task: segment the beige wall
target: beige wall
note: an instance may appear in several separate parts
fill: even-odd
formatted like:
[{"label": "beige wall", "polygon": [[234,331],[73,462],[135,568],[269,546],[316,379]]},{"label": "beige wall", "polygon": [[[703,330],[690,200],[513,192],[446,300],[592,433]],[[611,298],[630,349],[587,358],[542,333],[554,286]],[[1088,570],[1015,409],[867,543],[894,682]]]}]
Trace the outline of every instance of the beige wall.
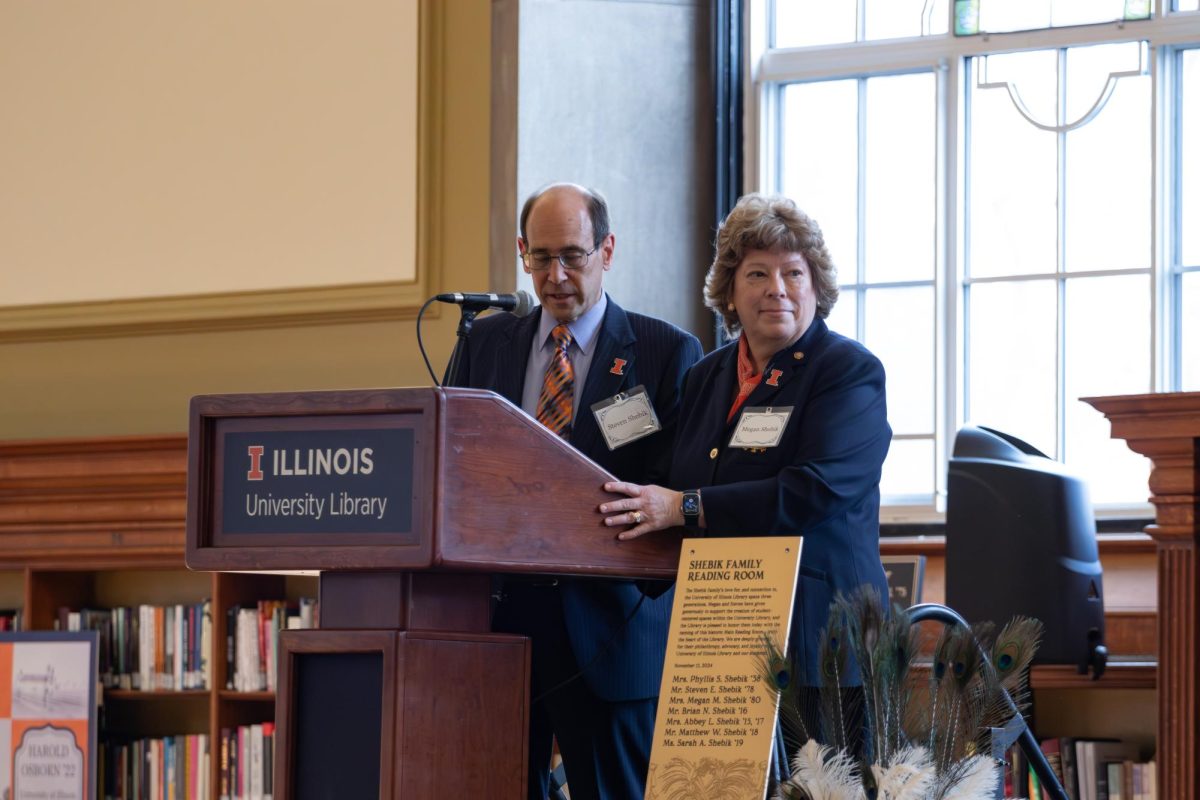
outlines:
[{"label": "beige wall", "polygon": [[[375,293],[369,284],[348,294],[301,296],[251,294],[180,301],[180,305],[121,307],[109,319],[103,306],[79,307],[80,325],[71,325],[72,306],[61,306],[8,317],[0,327],[0,440],[186,431],[188,398],[197,393],[411,385],[430,383],[416,347],[413,294],[383,286]],[[426,294],[453,288],[483,288],[488,282],[490,43],[490,3],[486,0],[429,1],[423,6],[422,35],[423,58],[420,168],[424,177],[418,221],[420,292]],[[422,333],[438,371],[450,353],[457,314],[452,311],[427,320]],[[0,260],[0,271],[15,267]]]},{"label": "beige wall", "polygon": [[419,41],[419,0],[357,0],[337,7],[323,0],[245,3],[238,0],[210,0],[201,4],[164,4],[150,0],[110,0],[97,4],[16,2],[0,4],[0,91],[7,123],[0,127],[0,259],[0,305],[23,305],[408,280],[415,278]]}]

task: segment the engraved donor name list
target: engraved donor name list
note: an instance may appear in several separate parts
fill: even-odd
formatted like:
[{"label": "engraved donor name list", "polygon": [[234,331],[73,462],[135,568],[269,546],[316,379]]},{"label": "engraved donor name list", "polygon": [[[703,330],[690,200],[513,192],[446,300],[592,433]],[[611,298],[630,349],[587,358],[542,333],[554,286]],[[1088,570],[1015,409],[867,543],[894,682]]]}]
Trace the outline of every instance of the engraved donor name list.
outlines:
[{"label": "engraved donor name list", "polygon": [[646,797],[650,800],[679,796],[677,790],[688,784],[695,793],[699,775],[720,776],[721,798],[759,800],[764,797],[776,716],[776,698],[759,677],[760,663],[765,651],[764,637],[786,643],[799,561],[800,537],[765,537],[684,540],[657,717]]}]

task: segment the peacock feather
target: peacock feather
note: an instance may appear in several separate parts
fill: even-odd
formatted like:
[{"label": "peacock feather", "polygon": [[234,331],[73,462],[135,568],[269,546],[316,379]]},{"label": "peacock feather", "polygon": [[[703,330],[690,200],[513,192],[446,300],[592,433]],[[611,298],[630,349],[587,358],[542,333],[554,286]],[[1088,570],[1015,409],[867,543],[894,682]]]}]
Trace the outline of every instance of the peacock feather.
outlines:
[{"label": "peacock feather", "polygon": [[1027,691],[1027,671],[1040,641],[1043,627],[1040,621],[1025,617],[1016,617],[1007,624],[996,637],[991,647],[990,661],[995,670],[998,681],[1020,707]]},{"label": "peacock feather", "polygon": [[[928,685],[916,692],[911,667],[920,650],[920,629],[903,609],[887,610],[876,590],[866,588],[835,600],[819,641],[819,730],[805,730],[799,690],[792,681],[793,670],[777,643],[768,641],[760,664],[764,680],[779,693],[784,728],[794,730],[803,744],[796,751],[792,776],[777,787],[776,800],[862,800],[961,800],[994,796],[999,774],[990,749],[990,731],[1011,721],[1013,709],[1006,692],[1019,702],[1027,691],[1026,674],[1042,630],[1037,620],[1016,618],[996,634],[991,624],[945,626],[935,646]],[[851,663],[858,666],[866,731],[859,730],[846,693]]]},{"label": "peacock feather", "polygon": [[[872,586],[864,586],[847,597],[839,595],[834,602],[835,608],[840,608],[842,618],[846,620],[848,639],[859,669],[862,685],[864,689],[864,711],[868,731],[877,731],[881,729],[880,721],[885,713],[880,695],[880,681],[878,676],[876,659],[881,656],[880,645],[886,614],[879,592]],[[879,752],[873,739],[867,743],[867,751],[864,755],[869,759]]]},{"label": "peacock feather", "polygon": [[764,652],[759,659],[759,671],[769,688],[775,692],[778,699],[779,714],[785,746],[789,752],[796,750],[813,736],[807,729],[801,711],[798,682],[794,680],[795,670],[776,640],[770,636],[764,636]]},{"label": "peacock feather", "polygon": [[894,756],[909,744],[906,728],[913,689],[910,677],[910,666],[915,655],[919,650],[919,629],[911,623],[907,611],[897,608],[884,624],[875,661],[881,710],[880,731],[877,737],[878,760],[882,763],[891,763]]},{"label": "peacock feather", "polygon": [[831,610],[827,626],[821,631],[818,655],[821,674],[819,692],[821,727],[819,734],[837,751],[848,750],[850,745],[850,733],[847,728],[848,709],[841,689],[848,684],[847,677],[850,649],[847,639],[845,618],[836,605]]}]

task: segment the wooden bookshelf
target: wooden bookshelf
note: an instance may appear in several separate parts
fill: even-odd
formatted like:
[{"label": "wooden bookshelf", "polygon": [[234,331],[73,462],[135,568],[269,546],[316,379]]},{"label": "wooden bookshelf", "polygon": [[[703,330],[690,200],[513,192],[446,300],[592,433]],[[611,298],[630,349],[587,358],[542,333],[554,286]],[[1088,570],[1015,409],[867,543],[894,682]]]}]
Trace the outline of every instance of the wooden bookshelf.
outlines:
[{"label": "wooden bookshelf", "polygon": [[[212,685],[206,690],[155,692],[112,690],[104,692],[105,718],[111,733],[129,736],[158,736],[180,733],[206,733],[209,737],[212,787],[217,787],[220,729],[275,719],[274,695],[269,692],[236,692],[225,689],[225,611],[233,605],[268,598],[316,595],[315,576],[188,572],[184,564],[184,523],[186,484],[186,436],[0,442],[0,609],[21,608],[27,629],[51,629],[60,607],[213,601]],[[1158,549],[1153,537],[1101,535],[1100,549],[1105,571],[1106,625],[1112,660],[1107,674],[1097,682],[1073,673],[1072,667],[1037,667],[1031,679],[1036,693],[1065,696],[1064,707],[1109,697],[1142,729],[1156,725],[1151,696],[1161,681],[1158,665]],[[925,536],[886,539],[880,549],[886,554],[921,554],[927,557],[923,600],[937,603],[944,599],[944,537]]]},{"label": "wooden bookshelf", "polygon": [[0,609],[21,609],[26,630],[52,630],[61,606],[73,609],[196,603],[208,597],[212,602],[213,626],[210,687],[203,690],[148,691],[107,688],[103,694],[104,714],[100,737],[159,737],[180,734],[208,734],[210,755],[210,783],[216,796],[219,771],[219,734],[223,727],[274,721],[274,694],[269,692],[238,693],[225,689],[225,611],[234,604],[317,593],[316,577],[190,572],[184,564],[184,523],[186,484],[186,437],[181,435],[0,443]]}]

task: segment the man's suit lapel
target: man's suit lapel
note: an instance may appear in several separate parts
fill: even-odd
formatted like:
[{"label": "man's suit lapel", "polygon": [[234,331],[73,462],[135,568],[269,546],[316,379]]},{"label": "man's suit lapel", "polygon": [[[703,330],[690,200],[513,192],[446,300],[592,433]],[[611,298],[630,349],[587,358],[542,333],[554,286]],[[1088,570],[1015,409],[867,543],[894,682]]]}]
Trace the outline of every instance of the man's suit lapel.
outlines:
[{"label": "man's suit lapel", "polygon": [[[516,322],[507,332],[507,340],[496,342],[497,350],[495,379],[492,383],[495,391],[517,406],[521,407],[527,367],[534,336],[538,328],[541,311],[540,307],[532,313]],[[540,376],[529,376],[528,380],[540,380]]]},{"label": "man's suit lapel", "polygon": [[571,438],[572,444],[583,453],[590,453],[592,447],[605,446],[601,441],[601,435],[590,406],[616,394],[624,388],[632,387],[625,382],[632,373],[635,357],[635,344],[637,340],[626,314],[610,297],[601,326],[597,333],[593,355],[579,407],[575,412],[575,422]]}]

